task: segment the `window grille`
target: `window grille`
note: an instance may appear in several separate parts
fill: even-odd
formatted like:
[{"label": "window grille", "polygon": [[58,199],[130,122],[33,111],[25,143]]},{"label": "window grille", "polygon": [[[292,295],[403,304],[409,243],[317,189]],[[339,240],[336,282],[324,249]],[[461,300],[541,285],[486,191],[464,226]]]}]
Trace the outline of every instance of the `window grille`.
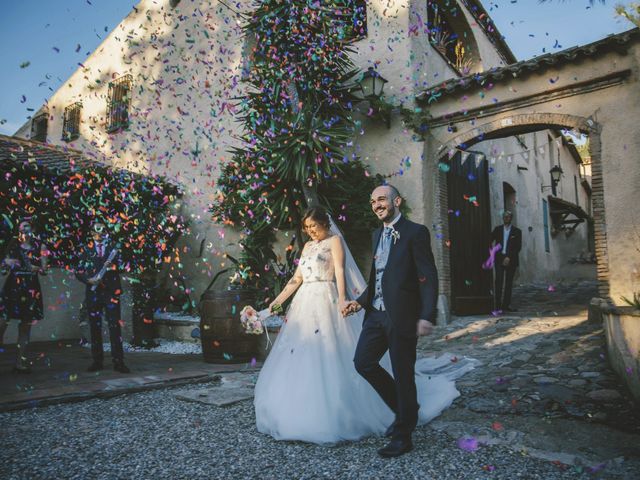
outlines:
[{"label": "window grille", "polygon": [[131,102],[132,82],[132,75],[126,75],[109,83],[109,87],[107,105],[107,131],[111,133],[128,128],[129,124],[129,107]]},{"label": "window grille", "polygon": [[47,139],[48,119],[48,113],[43,113],[36,116],[32,119],[31,126],[31,139],[37,141],[45,143]]},{"label": "window grille", "polygon": [[82,106],[82,102],[77,102],[66,107],[64,111],[62,139],[65,141],[71,141],[76,139],[79,137],[80,129],[80,119]]}]

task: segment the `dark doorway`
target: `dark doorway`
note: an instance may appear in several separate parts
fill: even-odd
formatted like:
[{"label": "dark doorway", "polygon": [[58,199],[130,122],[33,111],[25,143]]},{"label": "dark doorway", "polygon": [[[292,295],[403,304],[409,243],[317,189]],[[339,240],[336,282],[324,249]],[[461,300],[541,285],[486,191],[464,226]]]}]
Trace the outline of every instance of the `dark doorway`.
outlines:
[{"label": "dark doorway", "polygon": [[[452,312],[457,315],[481,314],[491,312],[493,305],[491,290],[492,271],[482,269],[483,262],[487,259],[489,250],[491,226],[489,196],[488,163],[483,154],[472,152],[457,152],[451,159],[448,175],[448,191],[451,277],[452,299]],[[468,158],[463,161],[463,156]]]},{"label": "dark doorway", "polygon": [[516,192],[514,188],[507,182],[503,182],[503,201],[504,203],[503,212],[509,210],[512,214],[512,220],[514,224],[518,224],[515,217],[516,213]]}]

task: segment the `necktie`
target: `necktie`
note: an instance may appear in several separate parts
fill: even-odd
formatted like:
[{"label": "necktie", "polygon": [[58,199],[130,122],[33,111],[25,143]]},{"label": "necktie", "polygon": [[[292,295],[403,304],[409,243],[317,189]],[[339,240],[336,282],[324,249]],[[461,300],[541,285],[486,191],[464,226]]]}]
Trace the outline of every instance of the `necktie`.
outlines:
[{"label": "necktie", "polygon": [[104,255],[104,245],[102,244],[98,244],[97,247],[98,255],[101,259]]},{"label": "necktie", "polygon": [[384,227],[383,236],[383,241],[382,246],[385,251],[389,248],[393,229],[390,227]]}]

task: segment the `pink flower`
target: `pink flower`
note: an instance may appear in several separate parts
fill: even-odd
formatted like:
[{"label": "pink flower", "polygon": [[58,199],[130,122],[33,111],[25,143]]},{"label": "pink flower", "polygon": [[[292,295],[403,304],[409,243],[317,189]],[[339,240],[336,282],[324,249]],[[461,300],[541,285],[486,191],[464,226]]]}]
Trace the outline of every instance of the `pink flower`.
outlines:
[{"label": "pink flower", "polygon": [[245,333],[250,334],[254,334],[258,335],[264,333],[264,328],[258,316],[258,312],[254,308],[250,306],[245,306],[240,313],[240,317],[241,323],[245,330]]}]

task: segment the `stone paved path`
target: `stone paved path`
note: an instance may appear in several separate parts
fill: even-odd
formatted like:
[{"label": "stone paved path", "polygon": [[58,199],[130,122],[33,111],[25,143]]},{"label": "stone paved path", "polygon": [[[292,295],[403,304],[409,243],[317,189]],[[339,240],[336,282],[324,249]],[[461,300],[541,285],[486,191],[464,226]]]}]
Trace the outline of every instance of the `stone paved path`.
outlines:
[{"label": "stone paved path", "polygon": [[640,412],[607,363],[604,333],[600,324],[588,323],[585,311],[576,315],[551,316],[469,317],[457,318],[447,327],[438,327],[434,336],[420,340],[419,349],[425,355],[449,352],[479,360],[482,364],[457,382],[461,395],[451,408],[430,424],[431,428],[447,431],[452,436],[470,435],[487,444],[507,444],[515,446],[532,455],[567,464],[606,468],[610,476],[634,467],[640,479]]},{"label": "stone paved path", "polygon": [[519,314],[529,314],[538,316],[564,314],[579,314],[584,311],[591,298],[598,297],[597,284],[595,280],[582,280],[584,281],[538,283],[523,285],[514,285],[511,305],[516,307]]},{"label": "stone paved path", "polygon": [[[483,449],[493,445],[506,446],[515,451],[554,463],[560,468],[583,469],[601,478],[624,479],[640,478],[640,411],[607,364],[604,334],[601,324],[587,322],[585,310],[576,315],[540,316],[494,316],[454,318],[450,325],[437,327],[433,335],[420,340],[418,347],[421,356],[439,355],[448,352],[456,355],[453,361],[461,361],[465,356],[478,360],[481,364],[457,381],[460,396],[449,409],[429,424],[427,428],[445,433],[454,441],[465,437],[474,439]],[[223,381],[218,387],[210,388],[201,400],[190,391],[191,400],[212,405],[230,400]],[[244,376],[245,386],[256,380],[256,374],[238,373],[228,377],[232,386]],[[244,390],[243,395],[230,401],[243,400],[247,396]],[[179,399],[183,392],[176,392]]]}]

